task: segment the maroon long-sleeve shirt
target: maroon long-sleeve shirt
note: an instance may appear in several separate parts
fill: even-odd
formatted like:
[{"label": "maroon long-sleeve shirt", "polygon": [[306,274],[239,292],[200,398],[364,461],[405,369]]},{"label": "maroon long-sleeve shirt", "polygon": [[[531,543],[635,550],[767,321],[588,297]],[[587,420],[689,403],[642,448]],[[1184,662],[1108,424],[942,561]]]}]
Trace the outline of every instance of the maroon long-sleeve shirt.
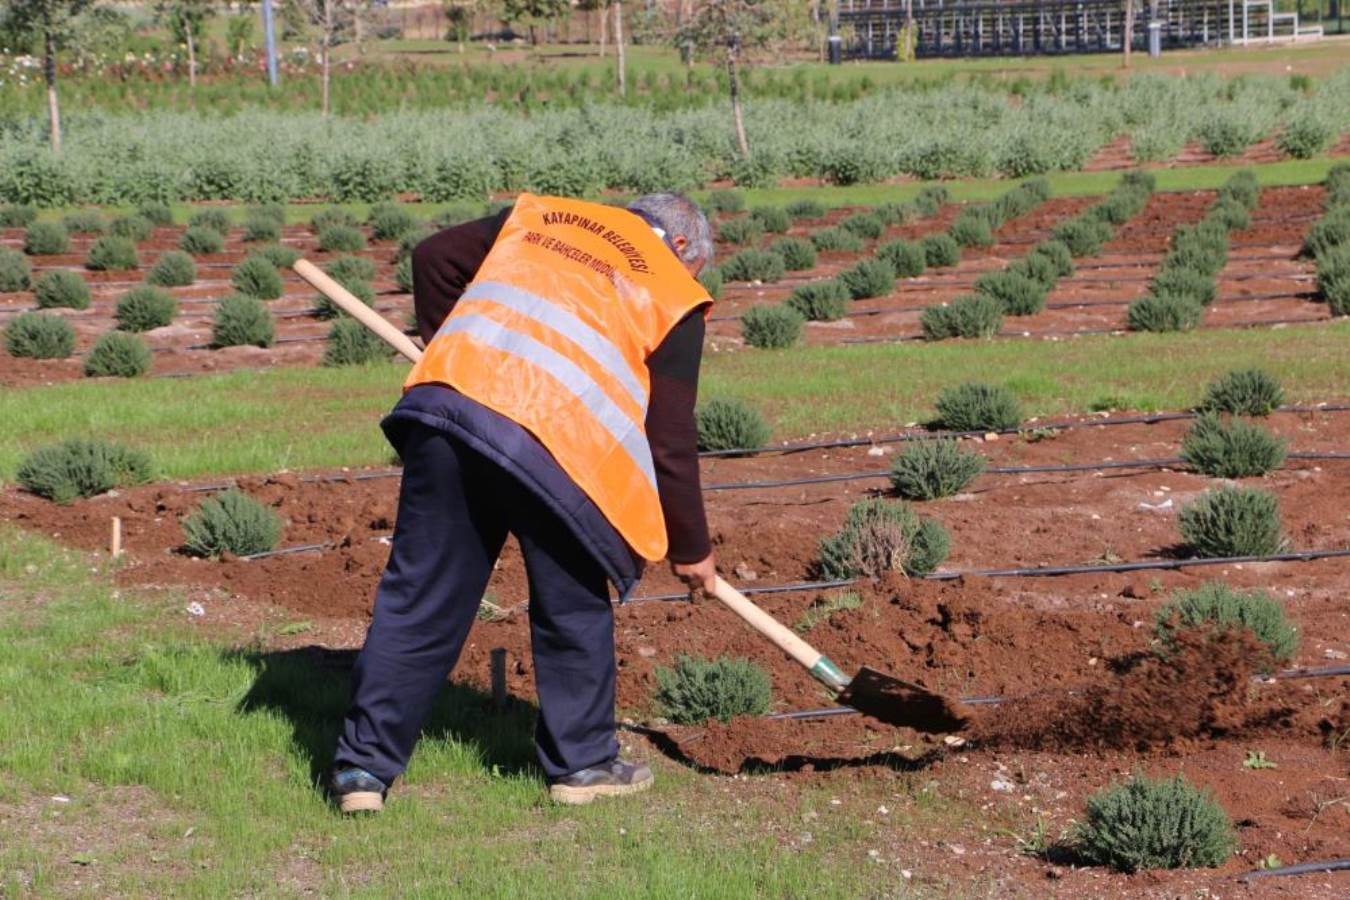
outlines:
[{"label": "maroon long-sleeve shirt", "polygon": [[[704,335],[704,317],[698,309],[679,322],[647,361],[652,388],[645,422],[669,541],[668,559],[678,563],[693,563],[708,557],[711,548],[702,496],[697,450],[697,432],[694,415]],[[496,216],[475,220],[437,232],[415,247],[412,258],[415,314],[418,330],[424,343],[429,343],[479,269],[510,211],[504,210]]]}]

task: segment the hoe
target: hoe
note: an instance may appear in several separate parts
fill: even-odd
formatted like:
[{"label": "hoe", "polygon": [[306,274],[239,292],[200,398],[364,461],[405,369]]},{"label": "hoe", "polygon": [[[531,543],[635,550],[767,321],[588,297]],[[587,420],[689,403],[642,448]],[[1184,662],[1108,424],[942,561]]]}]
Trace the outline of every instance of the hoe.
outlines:
[{"label": "hoe", "polygon": [[[839,702],[886,723],[928,732],[948,732],[961,730],[969,723],[969,710],[957,701],[865,666],[850,679],[828,658],[754,604],[732,586],[719,577],[716,583],[715,597],[752,628],[777,646],[805,668],[819,681],[837,695]],[[294,270],[315,288],[403,355],[416,363],[422,352],[410,338],[313,264],[303,259],[295,263]]]}]

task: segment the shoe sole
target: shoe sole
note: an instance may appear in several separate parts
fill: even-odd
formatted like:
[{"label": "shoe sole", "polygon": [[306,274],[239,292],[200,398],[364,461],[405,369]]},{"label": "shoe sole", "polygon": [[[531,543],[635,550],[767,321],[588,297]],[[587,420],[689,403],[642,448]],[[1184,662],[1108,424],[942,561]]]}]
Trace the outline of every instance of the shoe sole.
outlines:
[{"label": "shoe sole", "polygon": [[341,813],[348,814],[383,811],[383,796],[378,792],[352,792],[340,796],[339,802]]},{"label": "shoe sole", "polygon": [[611,784],[603,784],[583,787],[558,784],[550,786],[550,798],[556,803],[567,805],[585,805],[601,797],[621,796],[639,793],[648,789],[654,784],[654,778],[648,778],[642,781],[627,785]]}]

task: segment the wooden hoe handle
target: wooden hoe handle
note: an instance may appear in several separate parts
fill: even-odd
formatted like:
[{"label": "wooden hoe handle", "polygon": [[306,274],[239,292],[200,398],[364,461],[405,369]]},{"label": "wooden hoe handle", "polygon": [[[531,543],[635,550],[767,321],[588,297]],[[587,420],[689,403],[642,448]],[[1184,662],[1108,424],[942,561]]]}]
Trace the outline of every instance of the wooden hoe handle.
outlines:
[{"label": "wooden hoe handle", "polygon": [[789,629],[761,609],[719,576],[716,580],[715,596],[733,612],[760,634],[768,639],[794,659],[826,686],[837,692],[841,691],[848,686],[849,680],[833,662]]},{"label": "wooden hoe handle", "polygon": [[415,363],[421,358],[422,352],[409,337],[308,260],[300,259],[295,262],[293,268],[300,276],[344,311],[369,329],[404,356]]}]

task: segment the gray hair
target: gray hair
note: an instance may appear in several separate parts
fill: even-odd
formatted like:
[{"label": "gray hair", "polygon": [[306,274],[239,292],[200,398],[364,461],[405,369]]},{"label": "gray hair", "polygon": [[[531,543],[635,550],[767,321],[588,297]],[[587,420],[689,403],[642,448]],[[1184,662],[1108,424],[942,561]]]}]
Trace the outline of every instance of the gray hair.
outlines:
[{"label": "gray hair", "polygon": [[685,237],[686,245],[679,257],[686,262],[702,261],[705,266],[711,264],[714,256],[714,244],[712,230],[707,218],[699,206],[683,194],[675,193],[653,193],[639,197],[628,204],[627,209],[648,219],[651,223],[664,230],[670,238]]}]

